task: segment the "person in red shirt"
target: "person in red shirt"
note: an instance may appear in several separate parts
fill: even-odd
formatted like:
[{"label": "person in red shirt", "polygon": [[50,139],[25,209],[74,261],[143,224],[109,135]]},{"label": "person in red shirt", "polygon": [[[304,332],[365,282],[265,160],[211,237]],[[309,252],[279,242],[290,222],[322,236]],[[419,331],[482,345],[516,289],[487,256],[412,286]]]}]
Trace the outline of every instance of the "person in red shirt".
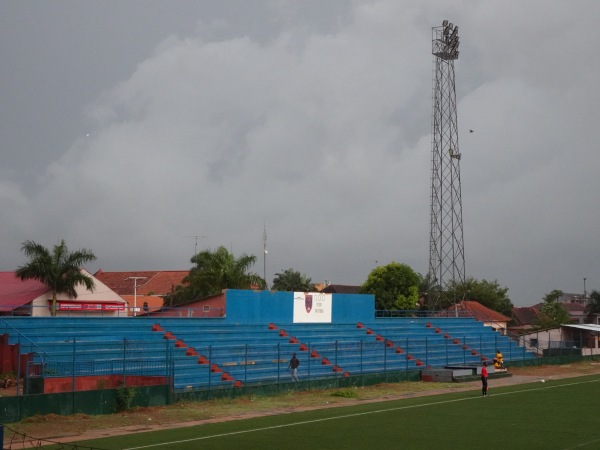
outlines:
[{"label": "person in red shirt", "polygon": [[485,361],[484,360],[483,365],[481,372],[482,392],[482,396],[487,396],[488,384],[488,379],[487,362]]}]

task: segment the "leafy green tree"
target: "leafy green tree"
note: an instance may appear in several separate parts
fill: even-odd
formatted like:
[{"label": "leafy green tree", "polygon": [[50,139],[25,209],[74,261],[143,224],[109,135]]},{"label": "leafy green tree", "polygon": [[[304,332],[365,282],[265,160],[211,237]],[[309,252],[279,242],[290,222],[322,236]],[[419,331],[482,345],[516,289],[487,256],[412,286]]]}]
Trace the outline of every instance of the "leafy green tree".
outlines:
[{"label": "leafy green tree", "polygon": [[571,318],[568,312],[563,305],[558,302],[552,302],[548,303],[543,303],[540,314],[537,317],[534,324],[536,328],[541,329],[555,328],[562,324],[567,324],[571,323]]},{"label": "leafy green tree", "polygon": [[375,303],[376,309],[383,310],[412,310],[418,307],[420,276],[407,265],[394,262],[390,264],[373,269],[369,275],[366,281],[361,287],[361,293],[370,293],[375,295]]},{"label": "leafy green tree", "polygon": [[256,262],[256,256],[243,254],[237,258],[224,247],[220,246],[215,251],[205,250],[193,256],[190,261],[196,265],[191,268],[189,275],[184,278],[185,286],[178,286],[175,292],[166,298],[167,302],[173,305],[181,304],[193,300],[220,293],[223,289],[249,289],[254,286],[264,289],[266,285],[265,280],[255,273],[249,272],[250,267]]},{"label": "leafy green tree", "polygon": [[458,283],[451,288],[457,293],[459,297],[457,301],[464,300],[475,300],[484,306],[511,318],[513,305],[508,295],[508,288],[500,286],[497,280],[489,281],[484,279],[480,280],[470,277],[463,283]]},{"label": "leafy green tree", "polygon": [[544,302],[546,303],[550,303],[557,302],[559,298],[563,296],[564,295],[563,291],[559,290],[552,290],[552,291],[544,296]]},{"label": "leafy green tree", "polygon": [[541,312],[536,319],[534,324],[536,328],[540,329],[555,328],[562,324],[566,324],[571,323],[571,318],[566,308],[557,300],[564,295],[561,290],[554,290],[544,296],[544,302],[541,308]]},{"label": "leafy green tree", "polygon": [[421,282],[420,287],[421,308],[431,310],[441,310],[446,309],[463,300],[469,299],[470,286],[478,282],[472,278],[468,279],[464,282],[449,281],[445,286],[438,285],[436,278],[432,278],[431,273],[424,277],[420,275]]},{"label": "leafy green tree", "polygon": [[59,244],[54,246],[52,252],[43,246],[33,241],[28,240],[23,243],[21,249],[29,259],[27,263],[16,270],[16,274],[21,280],[32,279],[38,280],[52,290],[52,302],[51,315],[56,316],[57,293],[64,293],[73,298],[77,298],[76,286],[82,285],[91,292],[95,287],[93,279],[81,272],[81,268],[85,263],[95,260],[96,256],[89,250],[83,249],[70,253],[64,239]]},{"label": "leafy green tree", "polygon": [[316,290],[315,286],[307,276],[291,268],[289,268],[280,273],[276,273],[272,285],[272,290],[285,291],[309,292]]}]

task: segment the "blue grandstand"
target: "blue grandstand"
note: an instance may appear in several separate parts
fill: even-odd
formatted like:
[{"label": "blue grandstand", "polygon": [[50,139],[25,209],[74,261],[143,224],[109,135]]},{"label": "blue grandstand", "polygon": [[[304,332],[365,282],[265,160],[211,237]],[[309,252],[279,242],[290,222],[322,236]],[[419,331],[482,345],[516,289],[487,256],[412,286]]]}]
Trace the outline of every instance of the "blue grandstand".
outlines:
[{"label": "blue grandstand", "polygon": [[9,344],[18,344],[19,354],[26,356],[26,378],[76,377],[109,375],[155,377],[166,377],[175,392],[236,387],[289,382],[288,362],[293,352],[300,358],[299,381],[410,371],[451,366],[475,366],[493,358],[498,348],[503,354],[506,363],[535,357],[505,336],[469,317],[413,317],[375,318],[372,295],[305,293],[229,290],[226,294],[226,315],[219,318],[170,317],[160,314],[131,317],[3,317],[0,322]]}]

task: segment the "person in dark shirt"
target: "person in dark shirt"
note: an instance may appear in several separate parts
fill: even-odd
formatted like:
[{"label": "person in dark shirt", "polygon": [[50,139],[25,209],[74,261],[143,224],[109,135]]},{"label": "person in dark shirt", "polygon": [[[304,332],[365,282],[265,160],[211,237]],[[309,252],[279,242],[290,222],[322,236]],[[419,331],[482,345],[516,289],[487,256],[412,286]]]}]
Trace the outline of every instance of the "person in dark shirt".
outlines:
[{"label": "person in dark shirt", "polygon": [[484,360],[483,365],[481,372],[482,392],[482,396],[487,396],[488,384],[488,379],[487,362],[485,361]]},{"label": "person in dark shirt", "polygon": [[297,373],[300,362],[296,356],[296,353],[293,353],[288,366],[288,370],[291,370],[291,377],[293,382],[297,382],[298,381],[298,377]]}]

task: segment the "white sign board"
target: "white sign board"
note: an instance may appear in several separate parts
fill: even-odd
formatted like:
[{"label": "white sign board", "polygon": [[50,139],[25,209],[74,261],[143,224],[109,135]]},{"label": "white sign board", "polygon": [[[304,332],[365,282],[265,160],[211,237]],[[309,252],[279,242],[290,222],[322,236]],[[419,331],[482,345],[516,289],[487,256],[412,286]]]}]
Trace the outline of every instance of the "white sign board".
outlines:
[{"label": "white sign board", "polygon": [[293,323],[331,323],[332,319],[332,294],[320,293],[316,293],[294,292],[293,309]]}]

